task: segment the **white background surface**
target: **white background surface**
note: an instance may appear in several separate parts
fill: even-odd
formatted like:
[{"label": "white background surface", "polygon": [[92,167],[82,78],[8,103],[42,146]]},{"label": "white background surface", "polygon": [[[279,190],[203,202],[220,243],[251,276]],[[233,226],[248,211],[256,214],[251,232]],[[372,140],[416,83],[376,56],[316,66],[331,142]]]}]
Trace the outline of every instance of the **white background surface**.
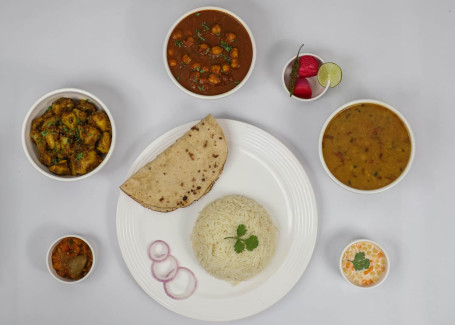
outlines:
[{"label": "white background surface", "polygon": [[[1,184],[0,207],[0,324],[80,324],[196,324],[200,322],[174,314],[155,302],[141,290],[129,273],[119,251],[115,225],[115,214],[119,188],[132,162],[149,143],[168,130],[185,122],[199,119],[211,112],[217,117],[236,119],[253,124],[269,132],[287,145],[301,162],[313,183],[319,210],[318,238],[313,257],[302,278],[288,295],[266,311],[235,323],[248,324],[303,323],[308,324],[453,324],[455,260],[452,255],[455,222],[453,208],[455,148],[453,144],[453,125],[455,118],[455,3],[451,1],[214,1],[2,1],[0,5],[0,92],[2,117],[0,121]],[[405,179],[397,186],[383,193],[368,196],[351,193],[334,184],[324,172],[318,157],[317,142],[321,126],[333,110],[344,103],[359,98],[379,99],[393,105],[407,118],[413,129],[417,145],[414,165]],[[35,100],[49,91],[65,87],[77,87],[94,93],[109,107],[116,120],[118,135],[116,151],[104,169],[87,180],[71,183],[53,181],[38,173],[26,159],[20,144],[20,131],[23,118]],[[176,88],[165,73],[162,57],[164,37],[175,19],[186,11],[204,5],[217,5],[233,11],[246,21],[255,36],[258,53],[255,71],[246,85],[232,96],[214,102],[194,99]],[[306,45],[304,50],[338,63],[343,69],[343,81],[317,102],[304,103],[288,98],[282,88],[280,76],[283,66],[303,41]],[[342,248],[350,241],[359,237],[367,237],[382,244],[391,258],[392,268],[386,283],[373,290],[360,290],[345,283],[338,271],[338,259]],[[77,285],[62,285],[50,277],[44,263],[46,250],[56,237],[66,233],[79,233],[92,239],[98,254],[97,266],[90,278]]]}]

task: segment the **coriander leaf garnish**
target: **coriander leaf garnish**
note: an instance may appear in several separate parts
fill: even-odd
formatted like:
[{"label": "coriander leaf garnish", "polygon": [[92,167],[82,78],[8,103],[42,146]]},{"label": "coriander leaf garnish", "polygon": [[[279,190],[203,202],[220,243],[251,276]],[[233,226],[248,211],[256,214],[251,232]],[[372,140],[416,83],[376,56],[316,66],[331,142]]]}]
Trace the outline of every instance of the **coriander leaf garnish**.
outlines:
[{"label": "coriander leaf garnish", "polygon": [[198,12],[196,12],[195,15],[198,16],[201,14]]},{"label": "coriander leaf garnish", "polygon": [[49,106],[46,111],[47,112],[49,112],[52,108],[52,106]]},{"label": "coriander leaf garnish", "polygon": [[197,29],[197,34],[198,38],[202,40],[202,41],[206,41],[202,36],[202,35],[199,29]]},{"label": "coriander leaf garnish", "polygon": [[231,58],[228,57],[224,54],[222,54],[223,58],[225,59],[228,64],[232,63],[231,62]]},{"label": "coriander leaf garnish", "polygon": [[298,71],[300,66],[299,59],[299,55],[301,50],[304,45],[305,44],[302,44],[298,51],[293,63],[288,87],[290,95],[291,98],[292,96],[295,88],[295,84],[298,77]]},{"label": "coriander leaf garnish", "polygon": [[202,22],[202,26],[203,26],[205,30],[210,30],[210,27],[207,26],[205,22]]},{"label": "coriander leaf garnish", "polygon": [[258,247],[258,240],[257,236],[253,235],[252,235],[247,238],[240,238],[247,234],[247,231],[246,226],[242,224],[240,224],[237,228],[237,232],[236,230],[237,236],[235,237],[226,237],[223,239],[236,239],[236,241],[234,245],[234,249],[237,253],[241,253],[245,250],[245,246],[248,251],[252,251],[256,248]]},{"label": "coriander leaf garnish", "polygon": [[78,127],[75,128],[76,134],[76,136],[79,141],[81,137],[80,136],[80,135]]},{"label": "coriander leaf garnish", "polygon": [[368,269],[370,266],[370,260],[366,258],[365,257],[365,253],[363,252],[359,252],[355,254],[355,256],[354,260],[347,260],[353,264],[354,268],[356,271],[360,271],[366,269]]},{"label": "coriander leaf garnish", "polygon": [[244,251],[245,247],[244,241],[243,243],[240,239],[237,239],[236,243],[235,241],[234,250],[237,252],[235,253],[240,253]]},{"label": "coriander leaf garnish", "polygon": [[240,237],[244,236],[245,235],[247,231],[245,225],[242,224],[238,226],[237,231],[237,236]]},{"label": "coriander leaf garnish", "polygon": [[181,40],[176,40],[175,43],[176,46],[181,47],[183,43]]},{"label": "coriander leaf garnish", "polygon": [[46,137],[49,133],[50,135],[54,135],[57,133],[55,132],[50,132],[46,130],[45,130],[41,132],[40,132],[43,137]]},{"label": "coriander leaf garnish", "polygon": [[83,152],[79,152],[76,157],[75,160],[76,161],[80,160],[80,159],[84,158]]},{"label": "coriander leaf garnish", "polygon": [[220,46],[228,52],[230,52],[232,49],[232,47],[230,46],[222,40],[221,39]]},{"label": "coriander leaf garnish", "polygon": [[258,246],[258,241],[257,236],[253,235],[246,239],[245,240],[246,247],[248,251],[251,251]]},{"label": "coriander leaf garnish", "polygon": [[63,128],[64,132],[69,134],[72,135],[73,133],[74,132],[65,126],[63,126]]}]

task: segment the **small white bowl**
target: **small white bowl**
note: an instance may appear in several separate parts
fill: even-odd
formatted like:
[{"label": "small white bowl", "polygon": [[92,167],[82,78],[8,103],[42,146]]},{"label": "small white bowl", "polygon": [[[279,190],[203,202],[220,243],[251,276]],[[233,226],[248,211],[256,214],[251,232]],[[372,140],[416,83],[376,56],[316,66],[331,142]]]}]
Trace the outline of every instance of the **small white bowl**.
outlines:
[{"label": "small white bowl", "polygon": [[[61,236],[55,240],[49,248],[47,253],[46,260],[47,269],[53,278],[62,283],[69,284],[73,284],[78,283],[84,280],[92,273],[95,266],[96,259],[95,256],[95,252],[92,246],[88,240],[80,235],[75,235],[71,234],[69,235]],[[86,243],[89,247],[92,253],[93,261],[90,269],[88,273],[83,277],[81,279],[75,280],[64,278],[58,275],[52,265],[52,254],[53,250],[58,244],[62,240],[68,237],[74,237],[80,239]]]},{"label": "small white bowl", "polygon": [[[329,83],[326,87],[322,87],[317,80],[317,76],[312,77],[306,78],[311,86],[312,92],[312,97],[308,99],[301,98],[293,95],[291,97],[298,100],[302,101],[307,102],[313,101],[323,96],[330,87]],[[288,96],[289,96],[289,91],[288,86],[292,70],[292,66],[295,59],[295,56],[286,63],[283,69],[282,76],[282,83],[285,90]],[[324,60],[320,57],[314,54],[310,53],[303,53],[299,55],[299,58],[306,55],[312,56],[318,60],[319,66],[323,64]]]},{"label": "small white bowl", "polygon": [[[365,239],[358,239],[348,244],[343,250],[341,254],[339,262],[339,266],[340,272],[343,278],[350,284],[358,288],[367,289],[375,288],[384,282],[387,277],[389,273],[390,267],[390,260],[387,253],[382,246],[375,242],[371,240]],[[386,270],[381,276],[378,282],[374,283],[373,285],[367,286],[361,286],[356,284],[349,280],[345,274],[344,274],[342,266],[343,261],[343,257],[348,248],[355,244],[361,242],[365,242],[370,243],[378,247],[384,254],[385,258],[387,262]]]},{"label": "small white bowl", "polygon": [[[251,75],[253,71],[255,65],[256,57],[256,47],[254,38],[253,34],[247,24],[238,16],[232,12],[226,9],[218,7],[212,6],[206,6],[194,9],[184,14],[179,18],[176,21],[171,27],[168,32],[165,39],[163,51],[163,57],[165,69],[173,83],[180,89],[184,92],[194,97],[202,99],[217,99],[225,97],[230,95],[239,90],[247,81]],[[214,10],[223,12],[233,17],[240,22],[248,33],[251,41],[252,49],[252,59],[250,67],[247,74],[241,82],[235,87],[229,91],[218,95],[203,95],[192,92],[181,85],[174,77],[168,65],[167,54],[167,47],[168,41],[172,33],[177,25],[185,18],[190,15],[203,10]]]},{"label": "small white bowl", "polygon": [[[320,160],[324,169],[331,179],[337,184],[345,189],[356,193],[367,194],[373,194],[381,192],[391,188],[400,182],[406,175],[412,166],[415,154],[415,142],[412,130],[409,124],[402,114],[390,105],[383,102],[377,100],[367,99],[362,99],[349,102],[341,106],[332,113],[328,118],[322,127],[318,143],[319,147],[319,154]],[[326,164],[323,154],[322,149],[322,143],[324,134],[327,127],[330,122],[338,113],[347,108],[354,105],[362,103],[370,103],[385,107],[397,115],[401,120],[407,129],[411,143],[411,152],[408,163],[405,169],[398,178],[391,183],[383,187],[377,189],[369,190],[362,190],[350,187],[346,185],[337,179],[331,172]]]},{"label": "small white bowl", "polygon": [[[112,115],[104,103],[94,95],[86,91],[73,88],[66,88],[64,89],[60,89],[47,93],[36,101],[31,107],[25,117],[22,127],[22,144],[25,154],[32,165],[40,172],[44,175],[55,180],[64,181],[75,181],[84,179],[98,172],[109,160],[114,150],[116,142],[116,126]],[[30,138],[31,125],[33,120],[38,117],[41,116],[52,103],[52,102],[61,97],[65,97],[73,99],[89,99],[97,108],[99,110],[105,111],[109,118],[112,129],[112,134],[111,145],[109,151],[104,158],[100,165],[93,170],[86,174],[78,176],[63,176],[51,173],[46,166],[39,161],[39,155],[36,146]]]}]

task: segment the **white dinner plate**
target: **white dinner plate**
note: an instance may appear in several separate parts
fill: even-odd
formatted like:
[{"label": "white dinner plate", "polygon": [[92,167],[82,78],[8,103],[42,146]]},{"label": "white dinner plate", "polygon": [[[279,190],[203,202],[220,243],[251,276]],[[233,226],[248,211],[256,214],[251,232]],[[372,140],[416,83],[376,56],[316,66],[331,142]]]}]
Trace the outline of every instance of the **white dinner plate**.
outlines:
[{"label": "white dinner plate", "polygon": [[[229,151],[224,170],[210,192],[189,206],[167,213],[156,212],[145,208],[121,192],[119,197],[117,209],[117,234],[122,255],[132,275],[141,288],[156,301],[171,311],[195,319],[211,321],[229,321],[253,315],[266,309],[278,301],[291,290],[302,275],[310,260],[315,245],[317,233],[317,210],[315,196],[310,182],[302,166],[289,149],[268,133],[252,125],[233,120],[217,119],[224,131]],[[190,236],[194,223],[203,207],[214,200],[230,194],[244,195],[257,201],[268,211],[278,228],[278,242],[275,255],[265,270],[248,280],[235,285],[212,277],[199,265],[192,250]],[[178,261],[180,266],[185,267],[193,271],[197,280],[197,288],[193,295],[184,300],[174,300],[165,293],[162,283],[153,278],[151,271],[151,261],[148,256],[148,247],[154,240],[163,240],[169,244],[171,253]],[[197,122],[190,122],[172,129],[152,142],[138,157],[128,172],[128,178],[147,162],[153,159],[162,151],[173,143]]]}]

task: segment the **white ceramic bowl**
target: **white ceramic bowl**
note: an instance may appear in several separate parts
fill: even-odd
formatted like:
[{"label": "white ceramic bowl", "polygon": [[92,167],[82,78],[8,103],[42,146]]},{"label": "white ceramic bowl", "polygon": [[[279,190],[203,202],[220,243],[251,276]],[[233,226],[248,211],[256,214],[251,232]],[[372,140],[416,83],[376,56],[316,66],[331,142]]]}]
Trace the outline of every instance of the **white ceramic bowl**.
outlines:
[{"label": "white ceramic bowl", "polygon": [[[254,38],[253,34],[246,23],[238,16],[232,12],[223,8],[212,6],[207,6],[194,9],[184,14],[172,25],[167,34],[165,39],[163,51],[163,55],[164,65],[167,72],[170,78],[175,85],[184,92],[194,97],[202,99],[217,99],[225,97],[230,95],[239,90],[247,81],[251,75],[255,65],[256,57],[256,47]],[[184,87],[176,80],[171,71],[168,65],[167,54],[167,47],[168,41],[173,31],[178,24],[186,17],[197,12],[205,10],[214,10],[223,12],[233,17],[240,22],[248,33],[251,41],[252,49],[252,59],[250,67],[248,72],[242,81],[234,88],[229,91],[222,94],[209,96],[210,95],[203,95],[192,92]]]},{"label": "white ceramic bowl", "polygon": [[[96,261],[95,252],[92,246],[88,240],[80,235],[75,235],[71,234],[69,235],[61,236],[55,240],[49,248],[47,254],[46,258],[46,262],[47,268],[52,277],[61,283],[70,284],[78,283],[84,280],[92,273],[95,266]],[[92,265],[88,273],[83,277],[81,279],[75,280],[64,278],[58,275],[52,265],[52,254],[53,250],[61,240],[68,237],[73,237],[78,238],[85,242],[89,247],[92,253],[93,259]]]},{"label": "white ceramic bowl", "polygon": [[[329,88],[329,83],[326,87],[322,87],[317,80],[317,75],[312,77],[306,78],[309,82],[312,89],[312,97],[308,99],[301,98],[293,95],[289,97],[302,101],[307,102],[313,101],[323,96]],[[283,69],[282,76],[282,84],[285,90],[287,95],[289,96],[289,91],[288,86],[292,70],[292,66],[295,59],[295,56],[286,63]],[[323,64],[324,60],[320,57],[314,54],[310,53],[303,53],[299,55],[299,58],[306,55],[312,56],[318,60],[319,66]]]},{"label": "white ceramic bowl", "polygon": [[[372,194],[381,192],[391,188],[400,182],[406,175],[411,167],[414,159],[415,153],[415,142],[412,130],[409,124],[402,114],[390,105],[383,102],[377,100],[367,99],[362,99],[358,100],[352,101],[341,106],[332,113],[328,118],[324,124],[321,131],[318,144],[319,148],[319,154],[320,160],[324,169],[329,176],[335,183],[344,188],[350,191],[357,193],[368,194]],[[370,103],[379,105],[384,107],[388,109],[397,115],[401,120],[407,129],[408,131],[411,143],[411,152],[408,163],[405,169],[398,178],[391,183],[383,187],[377,189],[371,190],[362,190],[353,188],[346,185],[337,179],[331,172],[326,164],[325,160],[323,156],[322,147],[322,142],[325,131],[327,127],[330,122],[338,113],[347,108],[360,103]]]},{"label": "white ceramic bowl", "polygon": [[[387,253],[382,246],[375,242],[371,240],[367,239],[358,239],[348,244],[343,250],[340,257],[339,262],[339,267],[342,277],[350,284],[358,288],[367,289],[375,288],[376,287],[383,283],[387,277],[389,273],[390,267],[390,260]],[[370,243],[376,246],[384,253],[387,264],[385,272],[382,274],[378,282],[374,283],[373,285],[367,286],[361,286],[354,283],[347,278],[342,269],[343,257],[346,251],[349,247],[354,244],[358,243],[361,242],[365,242]]]},{"label": "white ceramic bowl", "polygon": [[[31,107],[25,117],[22,128],[22,144],[25,154],[32,165],[40,172],[44,175],[50,178],[61,181],[75,181],[84,179],[98,172],[109,160],[114,150],[116,142],[116,126],[112,115],[104,103],[94,95],[86,91],[72,88],[67,88],[63,89],[60,89],[47,93],[36,101]],[[78,176],[62,176],[51,173],[45,165],[40,162],[38,152],[36,146],[30,138],[31,125],[33,120],[38,117],[41,116],[52,103],[52,102],[61,97],[65,97],[73,99],[89,99],[97,108],[99,110],[105,111],[110,120],[112,131],[111,145],[109,151],[104,158],[100,165],[90,172],[86,174]]]}]

